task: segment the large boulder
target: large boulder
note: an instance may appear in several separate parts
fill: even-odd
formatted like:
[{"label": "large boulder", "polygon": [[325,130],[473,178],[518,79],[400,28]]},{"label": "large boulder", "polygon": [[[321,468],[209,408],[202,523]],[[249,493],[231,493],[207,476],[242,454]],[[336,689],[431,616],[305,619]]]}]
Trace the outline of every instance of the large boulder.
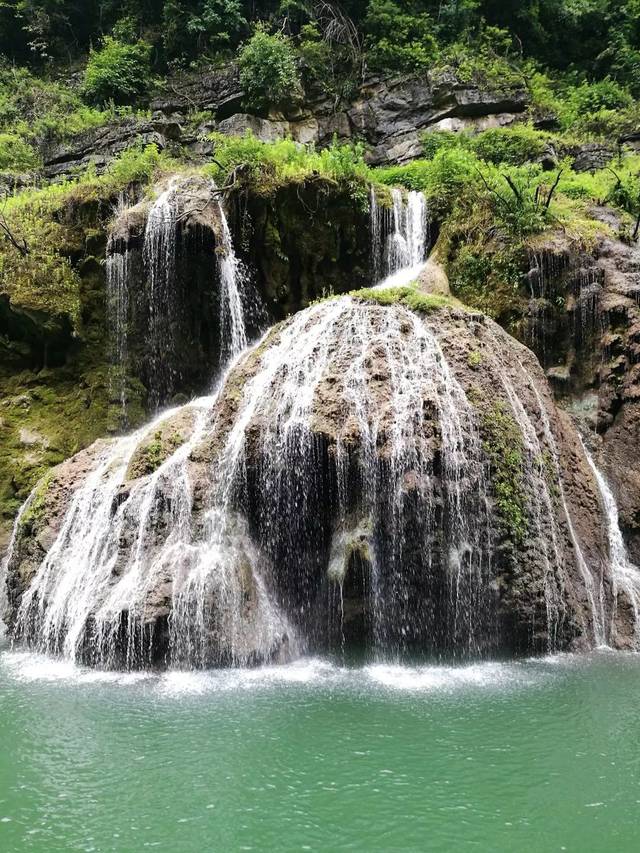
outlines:
[{"label": "large boulder", "polygon": [[318,303],[277,327],[235,365],[217,397],[194,403],[134,435],[97,447],[67,462],[42,484],[21,518],[8,566],[13,635],[44,650],[63,652],[103,666],[247,664],[285,658],[303,649],[320,650],[345,640],[395,655],[408,650],[469,656],[507,649],[534,650],[590,646],[608,639],[613,609],[606,540],[598,489],[571,421],[556,409],[536,358],[482,315],[443,306],[443,297],[415,295],[416,314],[383,292],[382,305],[345,298]]}]

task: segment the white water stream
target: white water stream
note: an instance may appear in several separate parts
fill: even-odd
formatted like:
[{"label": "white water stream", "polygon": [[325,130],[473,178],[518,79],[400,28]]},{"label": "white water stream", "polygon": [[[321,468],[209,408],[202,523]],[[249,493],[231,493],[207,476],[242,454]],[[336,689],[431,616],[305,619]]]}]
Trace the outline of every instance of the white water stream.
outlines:
[{"label": "white water stream", "polygon": [[404,195],[400,189],[391,189],[392,207],[387,207],[379,204],[375,191],[372,189],[370,195],[370,224],[374,279],[378,288],[383,289],[408,285],[417,279],[426,262],[429,245],[429,221],[427,204],[423,193],[412,191]]},{"label": "white water stream", "polygon": [[[355,530],[370,568],[367,596],[375,647],[393,651],[427,637],[444,647],[474,654],[491,642],[492,519],[487,463],[471,403],[451,370],[433,327],[406,308],[369,305],[347,297],[321,302],[297,314],[249,352],[241,296],[242,276],[222,207],[219,261],[222,349],[231,363],[215,393],[163,414],[145,428],[106,445],[74,493],[55,541],[22,597],[13,633],[37,650],[110,667],[135,667],[156,660],[160,648],[167,663],[179,666],[239,665],[285,659],[302,650],[313,628],[314,613],[323,590],[315,581],[326,536],[317,508],[326,505],[334,469],[336,486],[330,580],[339,584],[341,606]],[[543,439],[497,354],[494,366],[523,440],[530,518],[545,568],[545,597],[551,646],[564,609],[564,555],[544,459],[549,452],[575,554],[590,602],[595,645],[605,640],[603,603],[576,536],[566,502],[555,439],[541,394],[523,366],[519,367],[535,395]],[[426,206],[422,194],[393,192],[393,208],[380,209],[372,196],[372,242],[384,287],[410,282],[424,263],[428,239]],[[169,304],[170,276],[175,265],[175,187],[172,183],[150,210],[144,251],[155,312],[151,318],[152,352],[170,350],[170,325],[159,309]],[[131,479],[130,470],[138,448],[153,443],[174,418],[190,420],[189,437],[147,476]],[[630,565],[610,531],[613,566],[621,588],[631,588]],[[113,266],[113,287],[120,292],[126,260]],[[19,547],[19,519],[7,563]],[[638,590],[634,585],[632,602],[637,616]]]},{"label": "white water stream", "polygon": [[592,456],[583,444],[584,452],[598,484],[606,516],[608,532],[610,571],[613,584],[614,606],[611,621],[611,634],[615,636],[618,598],[619,591],[625,595],[632,610],[634,627],[633,646],[635,650],[640,649],[640,569],[630,560],[620,526],[618,508],[612,491],[606,479],[595,463]]}]

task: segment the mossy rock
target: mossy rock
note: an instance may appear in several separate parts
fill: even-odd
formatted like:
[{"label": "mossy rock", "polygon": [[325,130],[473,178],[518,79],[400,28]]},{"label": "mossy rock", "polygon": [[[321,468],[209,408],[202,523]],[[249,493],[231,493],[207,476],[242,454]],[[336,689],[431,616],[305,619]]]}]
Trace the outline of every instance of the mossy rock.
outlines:
[{"label": "mossy rock", "polygon": [[148,431],[134,452],[127,468],[126,479],[133,480],[152,474],[188,440],[193,431],[196,418],[196,411],[186,407]]},{"label": "mossy rock", "polygon": [[489,458],[491,467],[491,476],[496,508],[506,537],[518,546],[522,543],[527,531],[528,524],[525,487],[524,482],[524,452],[523,439],[519,426],[503,401],[497,401],[483,414],[481,424],[484,450]]}]

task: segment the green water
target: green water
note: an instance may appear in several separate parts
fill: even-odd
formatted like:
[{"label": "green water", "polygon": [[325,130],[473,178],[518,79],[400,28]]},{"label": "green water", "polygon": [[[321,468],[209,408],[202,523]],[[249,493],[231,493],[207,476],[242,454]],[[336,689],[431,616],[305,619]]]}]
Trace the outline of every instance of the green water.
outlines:
[{"label": "green water", "polygon": [[165,851],[415,851],[635,851],[640,850],[640,658],[612,654],[478,665],[461,669],[380,667],[347,670],[315,660],[280,669],[155,677],[99,675],[28,655],[5,652],[0,657],[0,851],[141,851],[155,847]]}]

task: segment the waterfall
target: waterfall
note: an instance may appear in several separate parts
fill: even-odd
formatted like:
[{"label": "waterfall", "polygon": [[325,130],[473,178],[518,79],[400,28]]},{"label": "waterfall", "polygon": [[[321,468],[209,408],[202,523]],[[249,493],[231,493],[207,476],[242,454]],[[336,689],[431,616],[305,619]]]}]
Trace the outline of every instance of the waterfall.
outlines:
[{"label": "waterfall", "polygon": [[[576,564],[585,587],[589,605],[594,643],[597,647],[605,645],[606,637],[602,582],[597,587],[593,574],[585,558],[576,532],[568,505],[559,461],[560,455],[547,410],[539,390],[522,363],[518,359],[517,367],[523,379],[532,390],[542,425],[544,438],[548,449],[558,495],[574,552]],[[550,514],[548,529],[551,533],[557,567],[562,567],[564,562],[558,550],[558,532],[550,493],[545,474],[545,454],[536,434],[533,424],[529,421],[529,428],[525,433],[536,453],[535,457],[542,488],[545,506]],[[560,614],[557,603],[557,595],[553,592],[551,601],[547,599],[548,612],[557,618]],[[513,400],[515,408],[522,408],[517,400]]]},{"label": "waterfall", "polygon": [[218,267],[220,282],[220,347],[222,364],[226,364],[248,346],[243,303],[240,290],[244,277],[244,272],[236,256],[226,216],[222,204],[218,200],[217,205],[221,224],[220,245],[218,252]]},{"label": "waterfall", "polygon": [[126,383],[128,352],[128,337],[130,262],[130,251],[126,247],[123,253],[115,251],[112,238],[108,241],[106,263],[107,299],[107,313],[109,337],[111,342],[111,358],[114,369],[111,374],[112,386],[120,401],[123,421],[126,423],[127,400],[126,395]]},{"label": "waterfall", "polygon": [[[266,547],[276,563],[300,552],[300,542],[308,541],[322,491],[317,468],[322,458],[313,429],[319,400],[334,392],[337,406],[351,414],[337,426],[335,457],[338,503],[335,531],[339,538],[348,528],[348,517],[355,515],[371,528],[371,582],[370,603],[374,641],[379,651],[400,650],[414,638],[439,634],[443,643],[467,651],[476,650],[486,630],[486,573],[490,564],[490,547],[487,539],[485,477],[481,446],[469,402],[449,368],[435,335],[411,311],[367,306],[343,298],[298,314],[266,355],[262,370],[247,387],[233,447],[241,445],[246,425],[258,419],[264,426],[260,439],[261,477],[257,488]],[[427,577],[436,588],[440,580],[429,571],[444,540],[445,562],[444,587],[440,589],[442,613],[435,615],[412,607],[410,591],[420,576]],[[442,466],[435,476],[431,427],[421,414],[427,399],[437,411]],[[381,398],[375,377],[381,375],[387,379],[390,394]],[[355,491],[348,486],[355,465],[360,486]],[[286,533],[279,530],[278,520],[283,512],[288,521]],[[359,449],[354,459],[354,441]],[[293,557],[304,566],[304,558]]]},{"label": "waterfall", "polygon": [[[546,475],[544,449],[539,440],[536,427],[524,406],[517,390],[502,364],[495,359],[495,367],[515,421],[518,426],[526,452],[524,461],[527,480],[530,484],[529,495],[529,519],[535,530],[535,539],[540,549],[544,565],[544,593],[547,623],[549,651],[555,649],[559,627],[564,618],[564,590],[555,575],[562,571],[564,563],[554,503]],[[531,380],[523,367],[522,369],[528,384]]]},{"label": "waterfall", "polygon": [[576,532],[568,505],[559,463],[559,454],[557,444],[552,430],[547,412],[538,390],[534,384],[533,388],[538,405],[545,435],[552,452],[552,458],[561,504],[576,558],[576,562],[586,590],[591,612],[594,640],[596,647],[606,645],[605,611],[604,606],[602,577],[597,585],[592,572],[585,558]]},{"label": "waterfall", "polygon": [[[317,569],[325,559],[326,523],[337,533],[346,531],[348,517],[361,517],[371,549],[366,598],[374,649],[398,653],[418,642],[468,655],[494,642],[489,577],[491,558],[485,461],[472,407],[449,367],[434,332],[408,309],[365,305],[346,297],[303,310],[265,342],[236,362],[235,370],[253,369],[230,422],[226,413],[225,387],[234,377],[230,371],[219,394],[166,414],[145,429],[107,445],[75,493],[55,542],[21,600],[14,635],[39,649],[108,666],[137,666],[153,661],[161,648],[166,661],[181,666],[258,662],[300,650],[311,639],[318,598],[328,594],[329,577]],[[195,416],[191,437],[148,477],[131,481],[128,474],[137,447],[185,410]],[[335,450],[329,454],[318,438],[319,404],[335,393]],[[161,596],[166,615],[166,632],[149,618]],[[201,471],[196,460],[213,455],[202,448],[212,440],[220,446]],[[425,405],[433,409],[437,429],[422,415]],[[197,492],[204,507],[196,520],[193,515]],[[335,507],[325,519],[317,514],[319,506]],[[425,582],[431,593],[417,597]]]},{"label": "waterfall", "polygon": [[175,202],[177,182],[171,181],[168,187],[156,200],[149,211],[144,236],[143,255],[148,287],[148,341],[150,365],[149,376],[149,394],[152,407],[157,409],[172,387],[175,369],[176,329],[180,307],[175,280],[177,211]]},{"label": "waterfall", "polygon": [[19,539],[22,521],[33,501],[35,492],[32,492],[21,507],[14,521],[10,538],[7,550],[0,562],[0,639],[4,638],[6,631],[7,619],[9,608],[9,601],[7,585],[8,581],[8,574],[11,558],[17,545]]},{"label": "waterfall", "polygon": [[[93,469],[75,493],[55,541],[20,603],[14,634],[45,653],[58,653],[105,667],[125,666],[129,668],[153,662],[162,650],[161,640],[149,626],[149,607],[158,607],[158,590],[165,590],[162,605],[171,616],[172,647],[166,654],[172,662],[200,665],[225,662],[248,664],[243,644],[246,633],[252,634],[251,655],[255,655],[256,637],[263,643],[265,659],[276,643],[273,632],[286,635],[287,625],[269,600],[264,584],[256,577],[257,616],[242,623],[244,591],[236,574],[217,572],[215,547],[225,548],[227,536],[234,536],[225,557],[237,556],[232,549],[240,540],[230,515],[225,518],[224,534],[198,547],[192,540],[191,518],[193,495],[187,460],[201,439],[215,397],[197,400],[180,410],[168,411],[146,428],[109,444],[100,454]],[[129,483],[127,472],[139,443],[154,436],[161,425],[188,409],[195,415],[192,436],[147,478]],[[216,601],[224,619],[218,627],[228,641],[217,657],[207,655],[211,601]],[[121,648],[123,632],[126,639],[125,650]],[[214,507],[210,523],[215,527]]]},{"label": "waterfall", "polygon": [[606,479],[595,463],[591,455],[583,443],[584,452],[597,482],[606,516],[609,546],[609,556],[611,577],[613,585],[614,607],[611,632],[615,636],[618,595],[620,591],[625,594],[633,614],[633,649],[640,650],[640,570],[629,558],[620,527],[618,509],[614,496]]},{"label": "waterfall", "polygon": [[[591,613],[595,645],[604,639],[604,604],[576,535],[564,489],[557,444],[543,395],[508,336],[488,321],[458,312],[420,316],[399,303],[384,306],[345,296],[315,304],[272,329],[248,348],[242,293],[244,273],[234,251],[225,213],[216,198],[221,350],[230,362],[213,394],[167,412],[133,434],[95,446],[90,457],[68,462],[52,492],[67,499],[52,545],[37,567],[27,563],[28,583],[12,613],[12,636],[32,648],[105,667],[248,665],[279,660],[339,642],[343,648],[351,630],[376,656],[399,656],[414,649],[439,654],[474,656],[500,647],[500,628],[511,619],[525,621],[528,638],[537,633],[546,608],[546,635],[554,651],[567,613],[566,587],[571,583],[570,543]],[[372,194],[372,247],[382,273],[408,282],[418,274],[428,245],[426,204],[422,194],[392,192],[393,208],[380,208]],[[484,430],[488,388],[517,429],[528,527],[524,544],[504,534]],[[145,232],[144,257],[155,310],[169,305],[179,207],[174,183],[153,204]],[[21,560],[33,560],[18,519],[5,569],[19,579]],[[151,318],[153,352],[170,352],[174,314]],[[121,293],[126,256],[109,271],[114,295]],[[501,599],[511,571],[518,581],[512,598]],[[474,372],[485,359],[487,375]]]},{"label": "waterfall", "polygon": [[371,187],[370,196],[370,226],[373,272],[374,281],[383,283],[385,287],[398,286],[409,283],[417,277],[426,259],[429,240],[429,223],[426,199],[423,193],[414,191],[406,192],[406,200],[402,190],[395,188],[391,190],[391,207],[386,207],[379,204],[375,190]]},{"label": "waterfall", "polygon": [[[259,316],[261,305],[256,303],[256,295],[249,302],[246,272],[235,253],[227,219],[214,182],[203,182],[192,188],[187,178],[183,183],[175,177],[147,212],[142,251],[143,273],[147,287],[140,288],[134,277],[140,274],[129,239],[127,220],[129,210],[121,209],[107,247],[107,310],[112,362],[111,381],[114,394],[120,401],[123,423],[126,424],[126,390],[127,374],[136,353],[147,359],[143,379],[148,388],[151,408],[157,410],[178,388],[184,362],[185,340],[190,340],[202,321],[217,331],[218,369],[222,370],[248,343],[247,323]],[[211,284],[218,289],[218,316],[192,317],[188,313],[187,295],[182,279],[184,271],[184,242],[180,238],[180,229],[189,227],[189,217],[201,215],[205,218],[205,226],[196,221],[196,227],[211,228],[215,242],[215,266],[212,270]],[[130,353],[131,331],[144,336],[144,344]],[[199,204],[189,202],[191,191]]]}]

